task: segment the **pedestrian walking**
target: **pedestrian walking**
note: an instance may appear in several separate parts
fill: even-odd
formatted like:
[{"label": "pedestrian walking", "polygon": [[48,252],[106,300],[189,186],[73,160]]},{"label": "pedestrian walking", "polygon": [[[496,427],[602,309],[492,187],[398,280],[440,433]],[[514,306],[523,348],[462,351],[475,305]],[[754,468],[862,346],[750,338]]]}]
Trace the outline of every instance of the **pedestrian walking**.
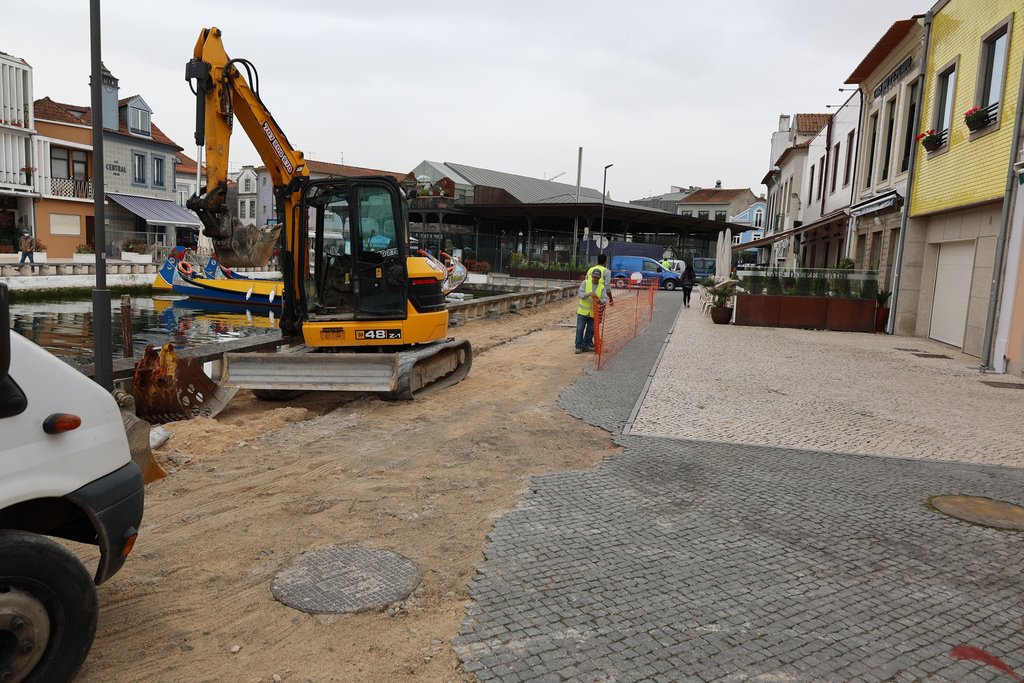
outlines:
[{"label": "pedestrian walking", "polygon": [[597,256],[597,264],[588,269],[585,281],[590,279],[593,271],[600,270],[605,290],[607,292],[609,303],[613,303],[613,296],[611,288],[610,275],[610,269],[606,267],[607,261],[607,254],[602,253]]},{"label": "pedestrian walking", "polygon": [[681,286],[683,293],[683,303],[685,308],[689,308],[692,290],[696,282],[696,274],[691,263],[687,263],[681,277]]},{"label": "pedestrian walking", "polygon": [[592,269],[589,272],[590,277],[584,279],[579,286],[578,294],[579,303],[577,311],[577,323],[575,343],[575,353],[580,353],[593,351],[595,311],[599,307],[603,307],[608,300],[607,291],[600,270]]},{"label": "pedestrian walking", "polygon": [[27,259],[29,263],[34,263],[33,251],[35,246],[35,242],[28,230],[24,230],[19,241],[20,259],[19,263],[25,263],[26,259]]}]

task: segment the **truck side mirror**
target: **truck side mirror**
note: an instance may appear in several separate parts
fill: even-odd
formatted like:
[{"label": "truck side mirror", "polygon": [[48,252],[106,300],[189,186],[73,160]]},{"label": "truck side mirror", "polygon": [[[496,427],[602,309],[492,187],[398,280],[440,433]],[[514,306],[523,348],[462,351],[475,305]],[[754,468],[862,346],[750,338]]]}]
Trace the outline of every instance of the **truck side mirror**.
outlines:
[{"label": "truck side mirror", "polygon": [[2,325],[2,330],[0,330],[0,382],[7,378],[9,369],[11,356],[10,345],[10,323],[9,290],[6,284],[0,283],[0,325]]}]

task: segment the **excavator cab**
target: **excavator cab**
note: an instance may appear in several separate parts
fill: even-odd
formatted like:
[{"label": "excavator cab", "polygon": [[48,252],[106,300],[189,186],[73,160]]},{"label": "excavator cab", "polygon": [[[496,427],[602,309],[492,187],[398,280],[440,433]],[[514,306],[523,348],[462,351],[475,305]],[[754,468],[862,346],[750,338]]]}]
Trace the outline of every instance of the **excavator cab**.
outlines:
[{"label": "excavator cab", "polygon": [[308,322],[355,320],[401,320],[406,319],[409,281],[406,260],[409,256],[405,209],[399,186],[389,178],[366,178],[352,179],[336,178],[310,181],[303,190],[300,211],[307,223],[300,233],[313,242],[310,249],[301,251],[312,255],[305,281]]}]

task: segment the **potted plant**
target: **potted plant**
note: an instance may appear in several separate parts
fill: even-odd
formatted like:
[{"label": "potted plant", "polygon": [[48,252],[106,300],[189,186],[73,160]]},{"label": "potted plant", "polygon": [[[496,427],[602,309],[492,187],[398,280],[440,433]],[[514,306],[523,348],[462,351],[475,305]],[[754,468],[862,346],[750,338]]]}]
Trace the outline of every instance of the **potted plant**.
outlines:
[{"label": "potted plant", "polygon": [[47,247],[41,240],[35,238],[33,248],[33,263],[47,263],[48,260]]},{"label": "potted plant", "polygon": [[152,254],[148,252],[148,246],[146,242],[140,240],[126,239],[121,245],[121,260],[133,263],[139,263],[141,264],[152,263]]},{"label": "potted plant", "polygon": [[876,301],[875,326],[874,331],[877,333],[885,332],[886,327],[890,310],[888,307],[888,301],[891,296],[892,292],[885,290],[879,290],[876,295]]},{"label": "potted plant", "polygon": [[732,307],[728,306],[729,299],[736,295],[736,285],[730,281],[726,281],[713,284],[705,289],[712,298],[712,306],[710,310],[712,321],[716,324],[727,324],[731,321],[733,312]]},{"label": "potted plant", "polygon": [[971,132],[975,132],[989,124],[989,117],[987,111],[976,105],[964,113],[964,122]]},{"label": "potted plant", "polygon": [[72,255],[74,263],[87,264],[95,263],[95,250],[93,246],[89,244],[81,244],[76,247],[74,254]]},{"label": "potted plant", "polygon": [[929,129],[917,136],[916,140],[920,142],[926,151],[932,152],[940,148],[943,142],[941,134],[934,129]]}]

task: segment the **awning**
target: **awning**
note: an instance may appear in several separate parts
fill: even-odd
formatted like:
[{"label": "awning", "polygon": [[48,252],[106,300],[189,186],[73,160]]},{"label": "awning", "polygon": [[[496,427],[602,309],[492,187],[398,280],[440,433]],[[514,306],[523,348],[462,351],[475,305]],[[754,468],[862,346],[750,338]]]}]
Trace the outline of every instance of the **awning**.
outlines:
[{"label": "awning", "polygon": [[174,203],[173,201],[155,198],[121,194],[107,193],[106,198],[121,206],[147,222],[147,224],[155,224],[200,227],[201,223],[195,213]]},{"label": "awning", "polygon": [[745,243],[732,245],[734,250],[742,250],[767,246],[786,238],[811,230],[824,226],[838,219],[848,216],[845,210],[839,210],[828,215],[815,222],[799,226],[786,231],[774,233],[765,237]]},{"label": "awning", "polygon": [[903,198],[894,190],[884,194],[859,203],[850,207],[850,216],[860,216],[894,206],[898,207],[902,205]]}]

